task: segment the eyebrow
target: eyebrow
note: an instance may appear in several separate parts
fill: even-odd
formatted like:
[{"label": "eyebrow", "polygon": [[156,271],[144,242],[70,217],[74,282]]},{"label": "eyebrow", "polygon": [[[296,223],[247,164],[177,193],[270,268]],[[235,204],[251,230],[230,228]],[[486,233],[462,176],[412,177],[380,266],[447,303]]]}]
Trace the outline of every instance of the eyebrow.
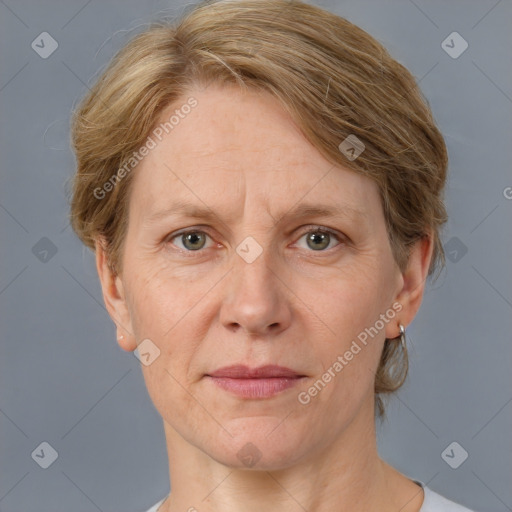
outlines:
[{"label": "eyebrow", "polygon": [[[301,203],[278,217],[277,223],[280,224],[292,218],[321,217],[344,218],[354,220],[364,220],[369,216],[366,212],[348,205],[330,206],[319,204],[315,204]],[[170,207],[147,216],[145,223],[154,223],[171,216],[181,216],[191,218],[208,220],[215,219],[220,219],[219,215],[209,208],[182,201],[178,201]]]}]

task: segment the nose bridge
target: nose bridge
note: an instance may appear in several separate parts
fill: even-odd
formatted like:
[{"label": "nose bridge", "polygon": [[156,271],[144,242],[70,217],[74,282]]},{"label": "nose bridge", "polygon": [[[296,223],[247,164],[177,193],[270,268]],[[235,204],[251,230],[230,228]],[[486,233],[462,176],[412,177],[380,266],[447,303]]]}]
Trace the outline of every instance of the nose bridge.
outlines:
[{"label": "nose bridge", "polygon": [[274,273],[269,269],[275,259],[271,253],[270,241],[263,241],[261,245],[256,239],[251,236],[245,238],[236,248],[236,255],[234,265],[234,274],[238,277],[237,281],[245,284],[245,286],[252,287],[261,285],[262,289],[265,282],[275,279]]},{"label": "nose bridge", "polygon": [[285,327],[289,318],[289,313],[282,287],[276,274],[277,259],[272,254],[268,237],[260,236],[261,244],[253,237],[248,236],[236,248],[233,264],[233,270],[230,274],[230,281],[226,284],[227,289],[222,308],[221,321],[227,327],[237,327],[254,334],[264,334],[270,331]]}]

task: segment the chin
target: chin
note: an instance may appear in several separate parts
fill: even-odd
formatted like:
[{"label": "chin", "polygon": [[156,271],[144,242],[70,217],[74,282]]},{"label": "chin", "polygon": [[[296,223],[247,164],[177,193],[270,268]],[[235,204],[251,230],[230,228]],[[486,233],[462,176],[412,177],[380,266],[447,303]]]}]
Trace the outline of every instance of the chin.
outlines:
[{"label": "chin", "polygon": [[235,422],[226,422],[226,429],[234,436],[232,437],[224,431],[221,439],[217,441],[214,446],[203,446],[204,451],[216,461],[226,466],[238,469],[269,471],[285,469],[295,464],[304,454],[305,446],[301,440],[305,437],[300,435],[300,430],[294,427],[292,422],[285,426],[281,419],[277,422],[275,417],[252,417],[240,419]]}]

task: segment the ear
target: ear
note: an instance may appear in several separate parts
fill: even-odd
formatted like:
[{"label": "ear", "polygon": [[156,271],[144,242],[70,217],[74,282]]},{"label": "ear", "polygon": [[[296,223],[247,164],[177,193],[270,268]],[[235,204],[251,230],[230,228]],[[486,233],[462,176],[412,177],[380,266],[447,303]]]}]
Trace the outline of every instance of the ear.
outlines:
[{"label": "ear", "polygon": [[96,261],[96,265],[102,289],[104,301],[108,312],[117,327],[117,333],[118,343],[121,348],[127,351],[134,351],[137,347],[136,340],[133,334],[131,318],[126,302],[125,294],[122,279],[119,275],[114,274],[108,264],[107,254],[105,248],[106,246],[104,238],[98,238],[95,243]]},{"label": "ear", "polygon": [[[399,290],[395,298],[395,302],[399,303],[402,307],[396,316],[398,323],[406,327],[412,322],[421,304],[424,292],[428,271],[432,256],[434,245],[432,232],[428,232],[411,247],[409,259],[405,272],[401,272]],[[386,330],[386,338],[396,338],[399,334],[398,326],[388,323]]]}]

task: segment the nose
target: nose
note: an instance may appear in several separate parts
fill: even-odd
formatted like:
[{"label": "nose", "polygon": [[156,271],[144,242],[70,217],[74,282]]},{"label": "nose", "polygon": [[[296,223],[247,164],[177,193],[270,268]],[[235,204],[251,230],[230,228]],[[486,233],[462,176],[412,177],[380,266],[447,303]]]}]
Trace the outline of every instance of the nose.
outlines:
[{"label": "nose", "polygon": [[270,255],[266,249],[262,254],[250,264],[236,254],[233,271],[227,276],[228,280],[225,284],[223,301],[220,314],[220,320],[223,326],[232,332],[241,331],[252,336],[274,336],[289,327],[292,316],[291,305],[288,299],[291,293],[285,284],[286,280],[282,277],[274,264],[271,268]]}]

